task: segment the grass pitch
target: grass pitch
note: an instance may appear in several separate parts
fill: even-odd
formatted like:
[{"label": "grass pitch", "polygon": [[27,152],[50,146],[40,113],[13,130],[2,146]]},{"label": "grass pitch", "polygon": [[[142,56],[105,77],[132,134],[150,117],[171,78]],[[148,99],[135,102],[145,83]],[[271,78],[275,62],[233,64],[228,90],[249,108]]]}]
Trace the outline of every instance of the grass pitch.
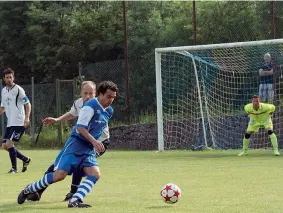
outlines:
[{"label": "grass pitch", "polygon": [[[272,151],[266,150],[250,151],[247,157],[237,157],[237,151],[205,151],[201,152],[179,151],[173,151],[161,153],[153,152],[122,152],[110,151],[98,159],[102,173],[102,177],[84,201],[94,206],[88,209],[67,209],[67,203],[61,201],[69,190],[71,181],[70,177],[59,183],[54,184],[47,189],[40,202],[27,202],[22,205],[17,205],[17,197],[19,193],[27,184],[40,179],[47,168],[54,160],[59,150],[25,150],[24,152],[34,160],[26,173],[6,174],[10,168],[10,160],[6,151],[0,150],[0,212],[7,213],[15,212],[28,213],[58,213],[83,212],[118,213],[122,212],[137,213],[186,213],[190,212],[197,213],[283,213],[283,181],[282,156],[276,157],[272,155]],[[160,198],[159,192],[162,186],[170,182],[177,184],[182,189],[182,198],[178,203],[173,205],[165,204]],[[18,160],[19,171],[22,165]]]}]

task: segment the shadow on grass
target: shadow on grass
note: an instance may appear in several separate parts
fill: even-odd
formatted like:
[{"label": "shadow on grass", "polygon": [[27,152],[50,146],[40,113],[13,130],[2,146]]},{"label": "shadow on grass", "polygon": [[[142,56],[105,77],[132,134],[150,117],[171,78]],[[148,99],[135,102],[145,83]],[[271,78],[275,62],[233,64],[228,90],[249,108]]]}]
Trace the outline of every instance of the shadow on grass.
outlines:
[{"label": "shadow on grass", "polygon": [[189,155],[186,157],[199,158],[204,158],[202,159],[209,158],[243,158],[260,158],[281,157],[279,156],[274,156],[272,152],[273,151],[268,151],[261,153],[251,152],[246,156],[239,156],[237,155],[241,152],[239,151],[240,152],[228,153],[221,153],[215,154],[209,153],[205,153],[198,155]]},{"label": "shadow on grass", "polygon": [[[62,209],[66,209],[67,208],[66,204],[65,206],[53,206],[54,203],[45,202],[35,203],[32,202],[28,202],[21,205],[20,205],[16,203],[11,203],[1,204],[0,207],[0,211],[1,213],[11,212],[17,212],[28,211],[31,209],[36,210],[34,209],[43,210],[47,210],[47,211],[51,209],[55,209],[57,210]],[[50,205],[51,204],[53,205]]]},{"label": "shadow on grass", "polygon": [[178,151],[159,153],[158,153],[154,156],[161,159],[170,157],[170,159],[175,158],[184,158],[205,159],[226,158],[273,158],[271,157],[280,158],[280,156],[274,156],[273,154],[273,150],[267,150],[251,150],[249,151],[247,156],[243,156],[239,157],[238,154],[242,151],[240,150],[220,150],[200,151],[182,151],[178,152]]},{"label": "shadow on grass", "polygon": [[157,206],[151,206],[145,208],[147,209],[168,209],[173,207],[174,206],[167,204],[169,205]]}]

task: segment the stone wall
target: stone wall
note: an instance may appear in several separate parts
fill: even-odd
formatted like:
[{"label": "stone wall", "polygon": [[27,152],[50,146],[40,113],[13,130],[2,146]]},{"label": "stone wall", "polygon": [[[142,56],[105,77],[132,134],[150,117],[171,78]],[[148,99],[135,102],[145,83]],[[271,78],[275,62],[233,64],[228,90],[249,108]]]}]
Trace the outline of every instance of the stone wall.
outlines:
[{"label": "stone wall", "polygon": [[135,124],[137,125],[122,126],[110,128],[111,142],[110,150],[111,149],[135,150],[157,150],[158,145],[157,138],[157,125],[155,124]]},{"label": "stone wall", "polygon": [[[158,150],[157,129],[157,124],[137,124],[134,125],[114,127],[110,129],[111,141],[111,149],[136,150]],[[164,122],[164,131],[165,149],[190,149],[194,145],[204,145],[203,132],[202,124],[200,120],[180,120],[178,121],[170,121]],[[223,149],[238,149],[242,147],[242,141],[248,122],[248,117],[245,115],[239,115],[237,116],[233,116],[217,117],[213,118],[213,122],[218,124],[217,125],[218,130],[214,128],[213,133],[216,147]],[[271,146],[267,132],[262,129],[259,133],[253,135],[251,139],[250,148],[262,148],[271,147]],[[275,112],[273,117],[274,125],[274,130],[277,136],[279,147],[283,149],[283,126],[281,122],[283,116],[283,112]],[[212,146],[211,131],[208,125],[206,125],[206,129],[208,146]]]}]

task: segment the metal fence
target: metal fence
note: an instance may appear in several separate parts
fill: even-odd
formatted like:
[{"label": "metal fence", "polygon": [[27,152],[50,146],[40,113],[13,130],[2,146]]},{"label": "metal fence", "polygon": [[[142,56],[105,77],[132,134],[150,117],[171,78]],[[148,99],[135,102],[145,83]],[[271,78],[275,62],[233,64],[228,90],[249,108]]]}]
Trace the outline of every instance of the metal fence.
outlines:
[{"label": "metal fence", "polygon": [[[133,2],[127,2],[126,6],[127,10],[127,23],[128,35],[123,37],[125,43],[127,42],[128,50],[124,49],[124,55],[115,60],[92,63],[83,62],[82,75],[97,82],[108,79],[112,80],[118,84],[120,90],[119,97],[114,103],[119,106],[115,108],[115,115],[117,120],[122,121],[127,121],[127,107],[129,107],[131,118],[140,117],[143,113],[155,114],[156,110],[155,75],[154,50],[158,47],[191,45],[198,44],[203,45],[205,44],[235,42],[279,38],[283,36],[282,23],[283,9],[283,2],[259,2],[255,1],[245,2],[229,2],[229,4],[224,2],[215,2],[213,7],[204,6],[208,2],[196,2],[196,11],[193,10],[192,3],[188,2],[180,2],[181,7],[179,8],[178,19],[170,25],[174,31],[167,28],[161,24],[166,23],[166,19],[160,21],[149,8],[158,5],[161,12],[161,17],[170,17],[170,15],[162,13],[168,7],[167,2]],[[257,7],[260,13],[253,13],[254,17],[249,16]],[[127,106],[127,94],[129,94],[130,100],[129,106]],[[193,13],[196,13],[196,20],[193,24]],[[129,90],[126,86],[127,76],[129,82]],[[126,67],[130,70],[128,77]],[[192,38],[196,33],[196,41]],[[155,25],[155,21],[161,25]],[[147,26],[152,26],[153,30]],[[162,33],[168,31],[166,35]],[[125,55],[128,59],[126,62]],[[112,4],[120,4],[116,2]]]},{"label": "metal fence", "polygon": [[[118,29],[122,30],[125,24],[128,32],[126,37],[121,30],[119,35],[113,34],[114,44],[111,51],[107,51],[108,45],[104,46],[106,51],[101,51],[101,55],[106,52],[105,57],[96,57],[91,55],[82,61],[79,73],[87,80],[92,80],[97,83],[104,80],[112,80],[119,86],[119,94],[113,105],[115,111],[113,121],[123,122],[127,121],[127,107],[130,108],[130,114],[133,119],[148,113],[154,118],[156,110],[156,92],[154,53],[155,48],[159,47],[217,43],[246,41],[279,38],[283,37],[283,2],[277,1],[266,2],[262,1],[232,2],[212,2],[196,1],[194,12],[192,2],[161,2],[128,1],[126,5],[126,23],[122,19],[122,2],[108,2],[107,5],[113,5],[114,11],[121,10],[121,15],[117,15]],[[78,94],[77,81],[73,80],[59,80],[46,84],[37,84],[31,83],[27,85],[20,84],[25,90],[32,103],[32,125],[28,130],[35,139],[41,123],[41,119],[47,116],[58,116],[66,111],[71,105],[74,98]],[[53,136],[55,143],[60,143],[68,126],[64,124],[62,126],[52,125],[57,135]],[[1,117],[1,130],[3,135],[5,120]],[[127,101],[127,94],[130,98],[130,102],[128,107]],[[177,7],[171,6],[169,4],[181,4]],[[128,79],[129,89],[125,86]],[[197,16],[193,22],[193,14]],[[126,67],[128,67],[129,75],[127,75]],[[55,76],[60,77],[57,70]],[[255,10],[260,12],[250,13]],[[205,4],[211,4],[210,8]],[[128,49],[124,47],[126,42]],[[78,74],[72,73],[72,77]],[[77,69],[72,67],[71,71]],[[196,41],[193,40],[196,35]],[[54,131],[50,128],[50,132]]]},{"label": "metal fence", "polygon": [[[25,91],[27,96],[30,100],[32,106],[31,115],[31,122],[30,127],[25,131],[30,135],[32,143],[36,142],[37,135],[41,132],[42,128],[42,119],[46,117],[57,117],[68,111],[71,107],[74,101],[79,95],[79,87],[78,83],[76,79],[72,80],[62,80],[56,79],[55,83],[45,84],[34,84],[34,80],[35,79],[31,78],[31,83],[27,85],[20,85]],[[68,125],[60,124],[56,124],[55,126],[43,127],[43,132],[45,127],[50,129],[44,134],[54,133],[49,135],[49,139],[55,143],[52,145],[59,145],[63,143],[63,138],[64,132],[68,132],[66,133],[69,134],[69,130]],[[3,136],[5,130],[6,122],[6,116],[2,114],[1,119],[1,135]],[[2,80],[0,85],[3,87]]]}]

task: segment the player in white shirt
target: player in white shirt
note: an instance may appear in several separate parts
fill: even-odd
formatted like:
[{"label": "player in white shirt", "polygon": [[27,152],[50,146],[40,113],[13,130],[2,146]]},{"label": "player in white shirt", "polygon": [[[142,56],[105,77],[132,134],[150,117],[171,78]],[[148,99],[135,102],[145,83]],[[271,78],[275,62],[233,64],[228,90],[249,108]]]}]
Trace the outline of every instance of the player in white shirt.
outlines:
[{"label": "player in white shirt", "polygon": [[[48,117],[42,120],[43,124],[48,124],[55,123],[72,120],[78,117],[80,110],[83,106],[84,102],[85,102],[90,99],[95,97],[96,90],[96,86],[94,82],[90,81],[85,81],[82,83],[81,90],[81,98],[75,100],[71,108],[68,112],[57,118],[49,117]],[[64,200],[64,201],[68,201],[77,190],[83,177],[81,173],[74,173],[72,177],[71,191],[67,194]],[[102,136],[98,139],[104,144],[105,148],[105,150],[108,148],[110,135],[109,134],[109,129],[108,125],[107,125],[104,130]],[[28,196],[27,200],[35,201],[39,201],[41,197],[41,196],[45,189],[40,191],[39,191]],[[46,174],[54,171],[54,164],[53,164],[47,169]],[[101,156],[105,151],[102,153],[97,153],[97,156]]]},{"label": "player in white shirt", "polygon": [[9,154],[12,166],[11,170],[8,173],[14,174],[17,173],[17,158],[23,161],[23,165],[22,172],[26,172],[27,168],[31,161],[31,158],[25,156],[15,148],[14,143],[19,141],[26,128],[29,126],[30,120],[31,105],[27,97],[23,88],[18,85],[14,83],[14,71],[9,68],[4,70],[3,74],[3,78],[6,85],[1,92],[1,101],[0,114],[3,114],[5,112],[7,119],[7,125],[5,133],[3,137],[2,144],[2,148],[9,152]]}]

